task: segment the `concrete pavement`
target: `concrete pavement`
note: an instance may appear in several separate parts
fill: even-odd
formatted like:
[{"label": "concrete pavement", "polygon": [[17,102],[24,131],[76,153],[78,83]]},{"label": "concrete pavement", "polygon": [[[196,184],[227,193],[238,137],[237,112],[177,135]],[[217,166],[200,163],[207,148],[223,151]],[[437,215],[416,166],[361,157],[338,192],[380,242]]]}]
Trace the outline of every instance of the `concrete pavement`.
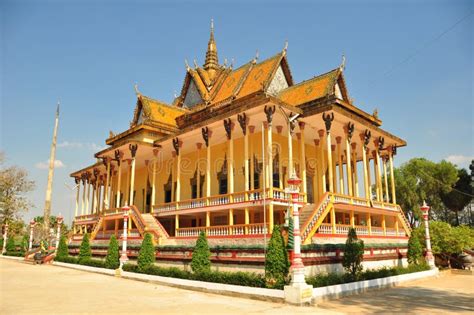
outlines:
[{"label": "concrete pavement", "polygon": [[320,312],[327,314],[362,313],[449,313],[473,312],[474,290],[473,283],[474,277],[463,275],[447,275],[407,284],[396,288],[374,291],[358,295],[325,302],[313,307],[298,307],[275,303],[197,292],[130,280],[54,266],[34,266],[22,262],[0,259],[0,314],[113,314],[257,314],[306,314]]}]

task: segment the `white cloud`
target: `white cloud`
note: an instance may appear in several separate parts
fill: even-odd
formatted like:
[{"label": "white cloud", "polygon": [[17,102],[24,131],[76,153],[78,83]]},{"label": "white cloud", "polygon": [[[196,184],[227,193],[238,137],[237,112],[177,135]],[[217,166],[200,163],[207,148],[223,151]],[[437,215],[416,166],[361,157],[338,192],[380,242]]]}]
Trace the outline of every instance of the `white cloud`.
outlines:
[{"label": "white cloud", "polygon": [[[35,167],[39,169],[48,169],[49,167],[49,160],[45,162],[39,162],[35,164]],[[54,163],[54,168],[64,168],[65,166],[65,164],[60,160],[55,160]]]},{"label": "white cloud", "polygon": [[74,142],[64,141],[56,145],[60,148],[80,149],[85,149],[93,151],[100,151],[105,148],[105,147],[98,145],[95,143],[88,143]]},{"label": "white cloud", "polygon": [[459,166],[468,165],[473,159],[474,161],[474,156],[456,155],[450,155],[445,159],[448,161]]}]

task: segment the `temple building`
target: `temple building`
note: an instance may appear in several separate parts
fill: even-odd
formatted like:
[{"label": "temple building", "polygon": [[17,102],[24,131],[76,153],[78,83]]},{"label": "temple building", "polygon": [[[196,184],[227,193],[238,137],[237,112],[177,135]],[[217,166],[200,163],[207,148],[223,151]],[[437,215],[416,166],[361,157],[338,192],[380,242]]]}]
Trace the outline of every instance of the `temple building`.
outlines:
[{"label": "temple building", "polygon": [[[358,108],[349,95],[344,76],[345,61],[335,69],[298,83],[294,82],[287,57],[287,45],[273,57],[260,61],[257,57],[239,67],[219,61],[213,25],[203,66],[186,64],[184,82],[180,94],[169,104],[142,94],[136,86],[136,103],[129,129],[116,134],[112,132],[106,140],[107,148],[94,154],[97,162],[70,174],[78,184],[72,242],[79,242],[84,233],[90,233],[93,244],[107,242],[111,235],[122,236],[124,206],[130,207],[128,239],[139,243],[146,232],[152,233],[156,245],[192,246],[200,232],[205,231],[211,245],[263,245],[275,225],[286,225],[290,214],[290,198],[286,190],[288,178],[294,173],[302,180],[299,196],[302,245],[344,243],[349,228],[354,226],[358,235],[368,243],[399,244],[390,257],[402,257],[410,231],[406,218],[397,203],[393,172],[393,159],[398,148],[406,145],[405,141],[381,128],[382,122],[376,112],[370,114]],[[308,262],[317,256],[306,253]]]}]

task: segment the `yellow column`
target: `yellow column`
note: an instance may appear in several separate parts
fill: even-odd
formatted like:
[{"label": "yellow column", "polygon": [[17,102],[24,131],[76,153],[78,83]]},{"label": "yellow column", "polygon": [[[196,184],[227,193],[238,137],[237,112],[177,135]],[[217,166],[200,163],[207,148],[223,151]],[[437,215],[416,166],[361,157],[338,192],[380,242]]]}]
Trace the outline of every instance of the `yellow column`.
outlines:
[{"label": "yellow column", "polygon": [[[269,189],[269,194],[270,198],[273,198],[273,166],[272,133],[272,126],[271,119],[268,123],[267,134],[267,152],[268,162],[267,164],[268,168],[268,172],[267,176],[269,183],[268,187]],[[269,228],[270,234],[273,230],[274,221],[273,208],[273,204],[271,201],[268,207],[268,218]]]},{"label": "yellow column", "polygon": [[90,190],[90,175],[91,174],[87,173],[86,182],[86,191],[85,208],[85,214],[89,214],[89,210],[90,210],[89,206]]},{"label": "yellow column", "polygon": [[86,214],[84,213],[86,200],[86,175],[85,173],[81,175],[83,187],[82,201],[81,206],[81,215],[82,215]]},{"label": "yellow column", "polygon": [[390,168],[391,184],[392,202],[394,204],[396,204],[396,196],[395,183],[394,174],[393,159],[393,155],[394,155],[396,151],[396,147],[395,146],[391,146],[389,149],[389,158]]},{"label": "yellow column", "polygon": [[369,235],[372,235],[371,224],[371,217],[370,213],[367,213],[367,221],[368,231]]},{"label": "yellow column", "polygon": [[79,177],[75,177],[76,189],[76,194],[75,211],[75,217],[79,216],[78,215],[79,208],[79,204],[80,200],[79,201],[80,195],[80,179]]},{"label": "yellow column", "polygon": [[293,123],[288,123],[287,135],[288,143],[288,164],[287,175],[287,179],[291,178],[292,175],[294,171],[293,166],[294,168],[293,161],[293,157],[292,146],[293,142],[292,138],[294,125]]},{"label": "yellow column", "polygon": [[369,199],[372,199],[372,189],[371,178],[370,161],[370,149],[367,147],[366,153],[367,157],[367,173],[368,187]]},{"label": "yellow column", "polygon": [[304,194],[304,202],[308,201],[307,200],[307,184],[306,169],[305,138],[304,131],[305,123],[303,122],[299,122],[300,134],[299,133],[300,147],[300,153],[301,175],[302,183],[301,181],[302,188],[301,190]]},{"label": "yellow column", "polygon": [[197,173],[196,184],[196,198],[200,198],[201,194],[201,185],[200,166],[200,152],[202,147],[202,143],[196,143],[197,149],[197,168],[196,175]]},{"label": "yellow column", "polygon": [[154,157],[152,163],[152,185],[151,204],[151,212],[153,212],[153,208],[156,203],[156,177],[157,169],[158,155],[159,151],[158,149],[154,149],[153,152]]},{"label": "yellow column", "polygon": [[336,234],[336,220],[335,209],[333,206],[331,209],[331,218],[332,230],[332,234]]},{"label": "yellow column", "polygon": [[354,196],[354,193],[355,187],[353,187],[353,179],[351,155],[351,143],[352,133],[354,130],[354,125],[350,123],[349,123],[347,128],[346,126],[346,165],[347,181],[348,193],[350,196]]},{"label": "yellow column", "polygon": [[[244,157],[244,188],[245,192],[244,200],[247,201],[249,200],[248,192],[250,188],[249,181],[250,176],[249,171],[249,147],[248,143],[249,141],[248,129],[247,124],[248,126],[248,120],[245,113],[238,116],[238,120],[240,124],[242,131],[243,135]],[[244,224],[247,225],[249,224],[249,211],[248,207],[244,207]],[[248,227],[246,226],[244,230],[244,234],[248,234]]]},{"label": "yellow column", "polygon": [[255,126],[249,126],[249,130],[251,135],[249,137],[249,141],[250,143],[248,149],[249,147],[250,169],[250,189],[252,192],[255,188],[254,183],[254,176],[255,172],[254,165],[253,146],[251,142],[252,142],[253,135],[255,128]]},{"label": "yellow column", "polygon": [[175,236],[178,236],[179,222],[179,216],[177,213],[175,216]]},{"label": "yellow column", "polygon": [[136,153],[138,148],[138,144],[130,144],[129,147],[131,154],[132,159],[131,163],[131,167],[130,186],[130,194],[129,192],[130,200],[129,198],[130,205],[134,205],[134,189],[135,177],[136,157]]},{"label": "yellow column", "polygon": [[342,137],[338,136],[337,138],[336,136],[337,150],[338,161],[339,177],[339,189],[341,194],[345,194],[344,179],[343,164],[342,166],[343,162],[342,158],[343,158],[341,151],[341,147]]},{"label": "yellow column", "polygon": [[395,217],[395,228],[397,235],[398,237],[399,235],[399,230],[398,217]]},{"label": "yellow column", "polygon": [[337,156],[336,149],[336,145],[332,145],[331,147],[332,155],[332,164],[333,184],[333,188],[335,193],[339,192],[338,190],[337,181],[336,164]]},{"label": "yellow column", "polygon": [[355,226],[355,221],[354,212],[352,209],[350,212],[350,223],[353,229]]},{"label": "yellow column", "polygon": [[206,172],[205,176],[206,190],[206,204],[209,205],[209,199],[208,199],[211,195],[211,156],[210,139],[212,134],[212,130],[211,132],[208,127],[204,127],[203,129],[202,127],[202,135],[205,142],[206,148]]},{"label": "yellow column", "polygon": [[357,142],[356,144],[355,142],[351,144],[352,153],[353,169],[352,167],[353,181],[353,192],[355,192],[355,196],[358,197],[360,196],[359,189],[358,175],[357,160],[356,154]]},{"label": "yellow column", "polygon": [[234,234],[232,232],[232,228],[230,228],[234,225],[233,210],[234,209],[229,209],[228,216],[228,225],[230,226],[229,229],[229,235],[230,235]]},{"label": "yellow column", "polygon": [[320,139],[319,146],[320,144],[320,149],[321,169],[321,183],[323,195],[327,190],[326,179],[326,166],[327,164],[325,160],[324,147],[324,137],[325,131],[321,129],[318,132]]},{"label": "yellow column", "polygon": [[109,187],[111,171],[111,159],[108,157],[106,157],[106,180],[104,188],[103,206],[103,210],[110,208],[109,205],[108,191]]},{"label": "yellow column", "polygon": [[386,226],[385,215],[382,215],[382,221],[383,235],[386,236]]},{"label": "yellow column", "polygon": [[380,175],[379,157],[377,149],[376,151],[375,149],[372,153],[374,161],[374,173],[375,179],[374,177],[375,182],[376,192],[376,200],[380,202],[382,201],[381,195],[382,196],[381,188],[379,184],[380,180],[379,181]]},{"label": "yellow column", "polygon": [[389,193],[388,181],[387,172],[387,157],[382,157],[383,168],[384,176],[385,195],[385,199],[388,204],[390,202]]},{"label": "yellow column", "polygon": [[126,170],[126,178],[125,197],[125,203],[126,205],[130,205],[130,194],[129,196],[130,188],[130,175],[131,163],[131,159],[127,159],[126,161],[127,165]]},{"label": "yellow column", "polygon": [[210,212],[208,210],[206,213],[206,227],[210,227],[210,218],[211,220],[210,216]]},{"label": "yellow column", "polygon": [[117,189],[116,200],[116,207],[119,208],[121,203],[121,163],[122,155],[120,151],[116,151],[117,167],[118,168],[117,173],[118,171],[117,180],[117,186],[116,191]]}]

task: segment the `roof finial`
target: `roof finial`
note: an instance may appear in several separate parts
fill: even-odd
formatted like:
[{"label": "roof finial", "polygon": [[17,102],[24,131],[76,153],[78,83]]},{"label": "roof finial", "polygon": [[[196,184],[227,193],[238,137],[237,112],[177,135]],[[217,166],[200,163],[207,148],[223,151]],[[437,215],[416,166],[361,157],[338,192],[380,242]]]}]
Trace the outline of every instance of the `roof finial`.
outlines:
[{"label": "roof finial", "polygon": [[286,55],[288,47],[288,40],[285,40],[285,42],[284,47],[282,52],[284,56],[285,55]]},{"label": "roof finial", "polygon": [[212,18],[211,20],[211,24],[210,37],[206,54],[205,62],[203,67],[206,71],[210,69],[215,70],[219,68],[218,64],[218,60],[217,49],[214,37],[214,22]]},{"label": "roof finial", "polygon": [[187,59],[185,59],[185,66],[187,71],[191,70],[190,69],[190,67],[188,63]]},{"label": "roof finial", "polygon": [[227,67],[227,66],[228,61],[226,57],[224,60],[224,62],[223,66],[226,67]]},{"label": "roof finial", "polygon": [[235,59],[233,58],[232,57],[231,62],[229,67],[232,71],[233,68]]},{"label": "roof finial", "polygon": [[339,67],[342,72],[345,68],[346,59],[344,54],[342,54],[342,59],[340,67]]},{"label": "roof finial", "polygon": [[195,69],[199,68],[198,67],[198,65],[196,59],[193,60]]},{"label": "roof finial", "polygon": [[135,82],[134,87],[136,95],[139,96],[141,93],[138,88],[138,86],[137,82]]}]

